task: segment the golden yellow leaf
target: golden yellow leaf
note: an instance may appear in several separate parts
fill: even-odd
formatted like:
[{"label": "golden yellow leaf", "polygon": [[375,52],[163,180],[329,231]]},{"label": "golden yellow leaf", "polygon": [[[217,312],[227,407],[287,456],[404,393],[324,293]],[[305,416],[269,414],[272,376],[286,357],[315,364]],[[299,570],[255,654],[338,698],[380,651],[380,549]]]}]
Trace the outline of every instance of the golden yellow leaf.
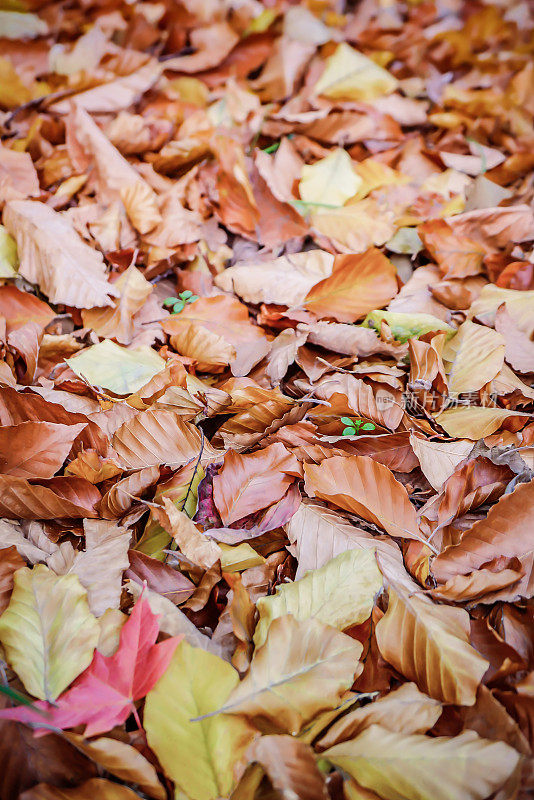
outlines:
[{"label": "golden yellow leaf", "polygon": [[344,42],[338,45],[334,54],[327,59],[324,71],[314,88],[315,93],[334,99],[340,99],[362,101],[367,101],[392,93],[397,87],[397,80],[389,72],[361,53]]},{"label": "golden yellow leaf", "polygon": [[487,407],[469,406],[465,405],[446,409],[435,416],[436,422],[452,437],[469,439],[475,441],[490,435],[502,428],[514,432],[520,430],[531,419],[528,414],[497,407],[485,406]]},{"label": "golden yellow leaf", "polygon": [[469,644],[469,615],[464,609],[435,604],[423,595],[411,595],[390,585],[388,610],[376,626],[376,638],[381,655],[403,675],[416,683],[419,689],[429,696],[446,703],[469,706],[475,704],[477,689],[489,663]]},{"label": "golden yellow leaf", "polygon": [[214,655],[181,641],[167,670],[147,696],[145,706],[144,723],[149,745],[156,754],[166,773],[191,800],[212,800],[228,795],[234,783],[233,768],[255,735],[254,729],[241,717],[218,714],[202,719],[196,719],[217,710],[226,700],[239,681],[238,674],[231,665]]},{"label": "golden yellow leaf", "polygon": [[9,662],[22,680],[27,691],[35,697],[52,702],[90,664],[99,636],[99,625],[89,610],[86,592],[76,575],[57,576],[45,566],[40,564],[31,569],[25,568],[18,570],[14,577],[15,585],[9,606],[0,618],[0,640],[5,650]]},{"label": "golden yellow leaf", "polygon": [[0,225],[0,278],[12,278],[16,276],[19,262],[18,258],[16,242],[3,225]]},{"label": "golden yellow leaf", "polygon": [[359,784],[374,791],[385,800],[469,800],[482,800],[501,787],[517,767],[521,757],[519,753],[504,743],[482,739],[472,731],[466,731],[455,737],[439,737],[433,738],[418,734],[408,735],[390,732],[378,725],[373,725],[353,740],[336,745],[322,755],[357,780]]},{"label": "golden yellow leaf", "polygon": [[314,618],[299,621],[289,614],[275,619],[270,626],[265,644],[256,649],[248,673],[235,688],[219,711],[248,717],[268,724],[271,729],[297,734],[303,725],[320,712],[334,707],[362,669],[359,661],[363,648],[359,642]]},{"label": "golden yellow leaf", "polygon": [[303,621],[314,618],[341,630],[363,622],[369,617],[374,603],[374,598],[382,586],[382,576],[377,566],[374,549],[350,549],[337,555],[318,569],[312,570],[303,577],[291,583],[281,584],[277,589],[276,594],[260,598],[257,603],[259,619],[253,638],[257,648],[265,642],[270,627],[274,619],[290,613],[296,620]]}]

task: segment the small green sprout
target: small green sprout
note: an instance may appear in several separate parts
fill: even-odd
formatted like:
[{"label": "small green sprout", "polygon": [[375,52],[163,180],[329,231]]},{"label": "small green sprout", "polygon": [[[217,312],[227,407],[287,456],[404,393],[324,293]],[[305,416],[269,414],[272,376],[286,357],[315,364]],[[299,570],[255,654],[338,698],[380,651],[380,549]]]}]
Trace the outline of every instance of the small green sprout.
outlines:
[{"label": "small green sprout", "polygon": [[342,432],[342,436],[348,436],[355,435],[361,431],[371,431],[376,429],[376,425],[370,422],[365,422],[361,419],[352,419],[348,417],[341,417],[340,420],[346,426]]},{"label": "small green sprout", "polygon": [[180,293],[178,297],[167,297],[162,304],[166,307],[172,307],[172,312],[170,313],[176,314],[180,313],[184,308],[186,304],[192,303],[198,299],[198,296],[193,294],[189,289]]}]

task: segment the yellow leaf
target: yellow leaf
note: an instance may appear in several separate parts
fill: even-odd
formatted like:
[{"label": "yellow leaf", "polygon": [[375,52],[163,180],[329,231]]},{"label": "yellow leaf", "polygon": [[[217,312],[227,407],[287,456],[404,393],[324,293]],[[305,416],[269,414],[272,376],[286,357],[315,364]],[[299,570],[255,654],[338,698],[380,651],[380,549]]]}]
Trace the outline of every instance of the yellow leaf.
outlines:
[{"label": "yellow leaf", "polygon": [[362,179],[356,173],[353,168],[353,163],[348,153],[343,148],[336,148],[329,155],[313,164],[303,166],[302,175],[299,185],[299,193],[303,201],[315,204],[340,206],[357,193],[363,183]]},{"label": "yellow leaf", "polygon": [[316,619],[306,619],[302,623],[289,614],[274,620],[269,630],[265,644],[256,650],[248,673],[230,695],[220,711],[239,715],[243,714],[255,720],[265,721],[275,730],[297,734],[303,725],[321,711],[335,707],[344,693],[352,684],[355,676],[361,672],[362,666],[359,661],[363,648],[359,642]]},{"label": "yellow leaf", "polygon": [[259,554],[245,541],[240,544],[231,546],[220,542],[219,546],[221,553],[221,569],[226,572],[239,572],[252,567],[259,566],[265,563],[265,559]]},{"label": "yellow leaf", "polygon": [[449,408],[435,416],[435,420],[450,436],[458,438],[467,438],[474,441],[490,435],[502,427],[513,432],[520,430],[530,419],[530,415],[516,411],[495,407],[460,406],[456,408]]},{"label": "yellow leaf", "polygon": [[137,391],[147,383],[152,377],[165,368],[165,362],[152,348],[145,346],[135,349],[127,349],[116,344],[108,339],[87,348],[74,357],[65,361],[77,375],[86,379],[90,384],[107,389],[118,395],[127,395]]},{"label": "yellow leaf", "polygon": [[419,689],[429,696],[446,703],[469,706],[475,704],[477,689],[489,663],[469,644],[469,615],[464,609],[434,604],[424,596],[416,596],[389,586],[389,608],[376,627],[376,637],[379,649],[384,659],[403,675],[416,683]]},{"label": "yellow leaf", "polygon": [[455,395],[479,390],[496,376],[503,366],[505,350],[505,340],[501,334],[489,328],[467,321],[460,326],[455,336],[446,343],[443,349],[442,356],[447,374],[450,394]]},{"label": "yellow leaf", "polygon": [[87,594],[76,575],[57,576],[44,565],[37,565],[33,569],[25,568],[18,570],[14,577],[14,590],[8,607],[0,618],[0,641],[3,645],[9,662],[24,684],[27,691],[35,697],[52,702],[90,664],[99,636],[99,625],[89,610]]},{"label": "yellow leaf", "polygon": [[16,242],[3,225],[0,225],[0,278],[11,278],[16,276],[18,265],[18,256]]},{"label": "yellow leaf", "polygon": [[519,753],[504,743],[482,739],[474,731],[466,731],[455,737],[429,737],[422,735],[406,735],[390,732],[378,725],[373,725],[355,739],[335,746],[326,751],[323,756],[356,779],[359,784],[374,791],[385,800],[482,800],[501,787],[517,767],[521,757]]},{"label": "yellow leaf", "polygon": [[274,595],[260,598],[256,604],[260,617],[255,631],[254,640],[257,648],[264,643],[273,620],[286,614],[291,614],[295,619],[302,621],[314,618],[341,630],[363,622],[369,617],[373,606],[375,594],[382,588],[382,576],[377,565],[374,550],[352,549],[341,553],[318,569],[310,571],[301,579],[292,583],[281,584]]},{"label": "yellow leaf", "polygon": [[418,338],[430,332],[444,332],[449,337],[455,334],[455,329],[433,315],[424,313],[409,313],[377,310],[369,313],[362,326],[380,330],[381,322],[385,321],[395,338],[404,343],[414,337]]},{"label": "yellow leaf", "polygon": [[334,99],[340,99],[360,101],[367,101],[392,93],[398,86],[397,80],[386,70],[379,66],[373,61],[344,42],[338,45],[334,54],[327,59],[324,71],[314,88],[315,93]]},{"label": "yellow leaf", "polygon": [[228,795],[234,783],[233,768],[255,735],[254,729],[242,718],[220,714],[202,719],[194,720],[218,709],[226,700],[239,681],[238,674],[230,664],[210,653],[181,641],[167,670],[147,696],[145,705],[144,724],[149,744],[157,756],[167,775],[193,800],[211,800]]}]

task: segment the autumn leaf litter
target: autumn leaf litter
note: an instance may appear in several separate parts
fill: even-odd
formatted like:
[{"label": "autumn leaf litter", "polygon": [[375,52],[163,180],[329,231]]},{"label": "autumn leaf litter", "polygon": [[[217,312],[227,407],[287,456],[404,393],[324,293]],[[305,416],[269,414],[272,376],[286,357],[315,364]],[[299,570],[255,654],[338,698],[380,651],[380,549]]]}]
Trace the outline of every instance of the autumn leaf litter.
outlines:
[{"label": "autumn leaf litter", "polygon": [[527,0],[427,2],[221,3],[211,0],[155,3],[8,4],[0,12],[0,659],[0,800],[133,800],[137,798],[359,800],[525,800],[533,794],[534,666],[534,199],[533,10]]}]

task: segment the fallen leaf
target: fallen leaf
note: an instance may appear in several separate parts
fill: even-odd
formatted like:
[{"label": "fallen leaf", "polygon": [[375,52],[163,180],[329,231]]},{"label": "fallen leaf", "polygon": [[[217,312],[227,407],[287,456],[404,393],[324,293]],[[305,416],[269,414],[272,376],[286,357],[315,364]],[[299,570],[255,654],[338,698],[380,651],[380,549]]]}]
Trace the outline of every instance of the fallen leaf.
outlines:
[{"label": "fallen leaf", "polygon": [[80,308],[90,308],[95,305],[106,306],[112,304],[109,295],[116,296],[118,291],[107,281],[102,255],[82,242],[66,218],[40,202],[24,200],[14,200],[6,204],[3,219],[6,227],[16,240],[20,260],[19,273],[30,282],[36,284],[52,303],[62,303]]},{"label": "fallen leaf", "polygon": [[[21,706],[0,712],[0,717],[33,723],[37,728],[45,725],[63,729],[85,724],[84,736],[95,736],[106,732],[125,721],[135,709],[134,702],[146,696],[168,667],[180,638],[176,637],[154,644],[158,634],[157,618],[151,612],[147,601],[140,597],[127,621],[121,629],[119,650],[112,656],[106,658],[97,651],[88,667],[70,689],[61,696],[54,705],[39,702],[32,708]],[[73,576],[67,576],[55,580],[62,581],[71,580]]]},{"label": "fallen leaf", "polygon": [[53,785],[41,783],[21,794],[21,800],[88,800],[96,795],[103,800],[135,800],[140,796],[132,790],[123,785],[101,778],[94,778],[75,788],[59,788]]},{"label": "fallen leaf", "polygon": [[24,568],[17,571],[14,576],[14,588],[8,607],[0,618],[0,640],[5,650],[9,663],[13,665],[29,693],[38,698],[52,702],[91,662],[98,638],[98,624],[89,610],[86,592],[75,575],[57,577],[45,565],[38,565],[32,569]]},{"label": "fallen leaf", "polygon": [[464,609],[435,605],[423,596],[410,595],[390,584],[388,610],[378,623],[376,629],[377,644],[383,657],[408,679],[414,681],[420,690],[431,697],[442,702],[468,706],[474,704],[478,686],[489,664],[469,643],[469,616]]},{"label": "fallen leaf", "polygon": [[412,432],[410,436],[410,442],[421,466],[422,471],[431,485],[436,491],[440,490],[445,482],[453,473],[459,464],[466,458],[473,448],[472,442],[467,440],[461,440],[453,442],[434,442]]},{"label": "fallen leaf", "polygon": [[144,718],[149,745],[158,757],[167,774],[177,785],[177,792],[183,787],[192,800],[213,800],[230,792],[234,783],[233,768],[255,735],[255,731],[243,718],[224,714],[197,719],[210,714],[226,701],[239,680],[237,672],[228,663],[206,651],[182,642],[177,648],[165,674],[147,696]]},{"label": "fallen leaf", "polygon": [[214,478],[213,482],[215,503],[224,524],[228,525],[281,499],[295,479],[301,476],[300,467],[295,457],[279,442],[255,453],[243,456],[230,450],[225,456],[222,469]]},{"label": "fallen leaf", "polygon": [[127,349],[116,344],[108,339],[87,348],[66,361],[70,368],[78,375],[93,385],[107,389],[118,395],[128,395],[139,390],[152,378],[165,367],[165,362],[153,349],[146,347]]},{"label": "fallen leaf", "polygon": [[[410,736],[388,731],[376,724],[351,741],[336,745],[324,753],[324,757],[350,774],[362,785],[376,791],[387,800],[396,800],[399,796],[399,786],[406,800],[481,800],[502,786],[518,765],[521,756],[506,744],[479,738],[473,731],[465,731],[455,737],[439,737],[433,738],[415,734]],[[486,767],[491,762],[491,771]]]},{"label": "fallen leaf", "polygon": [[375,552],[371,549],[358,548],[345,550],[318,568],[308,572],[298,580],[280,586],[275,594],[259,599],[256,605],[259,615],[254,635],[254,640],[256,647],[262,646],[269,635],[269,630],[275,619],[288,615],[301,622],[312,619],[316,619],[329,626],[343,630],[362,623],[370,616],[376,594],[382,589],[382,576],[376,563]]},{"label": "fallen leaf", "polygon": [[273,788],[277,791],[293,797],[297,800],[327,800],[328,794],[324,778],[317,766],[313,751],[309,746],[295,738],[283,735],[265,735],[253,742],[246,753],[246,757],[250,763],[256,763],[260,764],[268,777]]},{"label": "fallen leaf", "polygon": [[411,539],[421,539],[418,529],[415,509],[411,504],[406,490],[395,478],[388,468],[365,456],[352,456],[347,458],[336,456],[325,460],[317,466],[310,464],[305,464],[306,491],[309,496],[316,497],[334,504],[340,508],[358,515],[386,530],[390,535]]},{"label": "fallen leaf", "polygon": [[373,248],[360,255],[337,256],[334,262],[332,273],[329,277],[318,283],[309,291],[304,301],[305,308],[321,317],[331,317],[341,322],[354,322],[363,317],[370,311],[387,304],[397,292],[394,265],[376,249]]},{"label": "fallen leaf", "polygon": [[334,53],[326,61],[325,68],[319,80],[314,87],[314,93],[334,99],[365,101],[372,100],[378,97],[389,94],[397,88],[397,81],[392,75],[366,56],[343,42],[338,45]]},{"label": "fallen leaf", "polygon": [[335,629],[313,618],[300,622],[290,615],[276,618],[270,626],[265,644],[255,652],[247,675],[231,692],[219,711],[225,714],[233,714],[266,723],[274,730],[297,734],[305,723],[320,711],[334,707],[343,693],[352,684],[354,677],[362,670],[358,660],[363,649],[361,644]]}]

